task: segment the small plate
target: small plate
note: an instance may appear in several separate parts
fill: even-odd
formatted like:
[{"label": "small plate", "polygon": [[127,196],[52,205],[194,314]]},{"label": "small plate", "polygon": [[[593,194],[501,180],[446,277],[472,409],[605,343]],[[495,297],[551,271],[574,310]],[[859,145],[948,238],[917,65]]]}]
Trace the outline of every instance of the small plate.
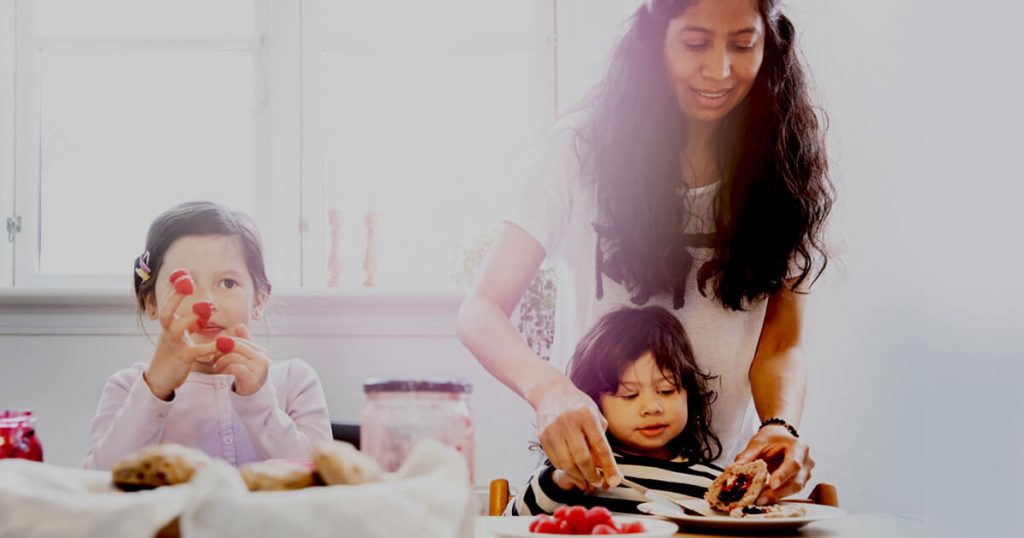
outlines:
[{"label": "small plate", "polygon": [[[500,517],[490,518],[486,521],[485,528],[496,536],[503,538],[542,538],[562,535],[529,532],[529,525],[536,516],[520,516],[516,517]],[[647,532],[624,535],[635,538],[664,538],[673,536],[678,531],[678,526],[674,523],[657,519],[642,517],[619,516],[615,514],[614,521],[618,524],[641,520],[647,530]]]},{"label": "small plate", "polygon": [[[833,507],[808,503],[787,503],[804,509],[805,515],[798,517],[760,518],[732,518],[725,514],[708,516],[694,516],[688,515],[680,509],[676,511],[656,503],[639,504],[638,510],[651,515],[668,518],[678,523],[685,530],[698,529],[738,531],[792,531],[798,529],[811,522],[846,515],[845,510]],[[702,499],[677,500],[677,503],[700,513],[709,513],[713,512],[706,501]]]}]

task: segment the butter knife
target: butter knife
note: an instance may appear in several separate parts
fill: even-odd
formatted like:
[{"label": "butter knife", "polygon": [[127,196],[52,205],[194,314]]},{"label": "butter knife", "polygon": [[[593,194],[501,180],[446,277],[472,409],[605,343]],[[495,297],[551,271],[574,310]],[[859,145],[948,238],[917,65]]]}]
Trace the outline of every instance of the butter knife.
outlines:
[{"label": "butter knife", "polygon": [[668,510],[676,512],[681,511],[687,515],[701,517],[705,517],[707,515],[681,505],[670,498],[654,490],[650,489],[628,479],[622,479],[620,484],[636,491],[642,495],[648,500]]}]

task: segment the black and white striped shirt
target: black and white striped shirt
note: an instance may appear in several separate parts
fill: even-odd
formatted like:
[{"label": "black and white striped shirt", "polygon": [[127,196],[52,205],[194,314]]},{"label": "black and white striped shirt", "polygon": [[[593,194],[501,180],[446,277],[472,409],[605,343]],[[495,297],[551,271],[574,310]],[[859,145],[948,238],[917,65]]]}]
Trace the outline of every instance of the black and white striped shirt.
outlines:
[{"label": "black and white striped shirt", "polygon": [[[511,500],[505,511],[504,515],[534,515],[542,513],[550,514],[561,505],[603,506],[614,512],[627,513],[639,513],[637,506],[647,500],[635,490],[620,485],[607,491],[598,490],[588,495],[576,489],[569,491],[562,490],[552,479],[554,468],[546,461],[516,497]],[[671,460],[615,453],[615,460],[624,476],[628,479],[672,498],[702,498],[712,482],[723,470],[719,467],[710,463],[688,461],[682,458]]]}]

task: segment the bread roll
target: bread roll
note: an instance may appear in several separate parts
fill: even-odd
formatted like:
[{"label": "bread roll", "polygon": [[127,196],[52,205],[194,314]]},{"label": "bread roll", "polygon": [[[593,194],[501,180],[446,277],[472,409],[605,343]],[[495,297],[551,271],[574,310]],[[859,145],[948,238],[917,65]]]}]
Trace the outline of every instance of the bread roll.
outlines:
[{"label": "bread roll", "polygon": [[149,489],[188,482],[199,468],[211,462],[211,458],[201,451],[176,444],[169,443],[149,446],[119,460],[112,469],[113,484],[123,490],[130,491]]},{"label": "bread roll", "polygon": [[766,463],[762,460],[756,460],[752,462],[731,465],[720,475],[714,480],[705,495],[705,499],[713,509],[724,512],[731,512],[736,509],[754,504],[768,483],[769,477]]},{"label": "bread roll", "polygon": [[265,461],[244,465],[238,470],[250,491],[281,491],[302,489],[316,485],[313,472],[309,468],[298,463],[282,461]]},{"label": "bread roll", "polygon": [[316,471],[326,485],[357,484],[379,481],[383,476],[383,471],[374,459],[358,450],[351,444],[339,441],[331,441],[317,444],[312,449],[312,457]]}]

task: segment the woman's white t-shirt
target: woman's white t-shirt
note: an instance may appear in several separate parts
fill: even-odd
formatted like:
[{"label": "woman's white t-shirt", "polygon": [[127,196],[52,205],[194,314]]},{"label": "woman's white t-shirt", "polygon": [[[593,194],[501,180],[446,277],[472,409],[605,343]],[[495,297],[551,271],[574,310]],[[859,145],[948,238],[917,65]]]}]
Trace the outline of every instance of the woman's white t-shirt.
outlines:
[{"label": "woman's white t-shirt", "polygon": [[[556,367],[564,370],[580,338],[605,314],[621,306],[633,306],[630,293],[615,281],[602,274],[603,298],[597,299],[595,251],[598,238],[593,226],[597,216],[597,202],[595,192],[582,176],[575,141],[576,131],[582,124],[583,116],[576,115],[565,118],[553,127],[546,138],[538,162],[531,168],[520,197],[512,202],[504,220],[518,226],[539,242],[546,252],[546,259],[556,270],[558,284],[555,318],[555,333],[550,359]],[[748,374],[759,339],[768,301],[762,300],[748,305],[745,311],[732,311],[715,300],[709,289],[707,298],[701,294],[696,283],[696,270],[714,254],[710,248],[692,248],[694,263],[686,286],[684,307],[674,311],[670,294],[654,297],[646,304],[661,306],[674,313],[684,326],[692,345],[698,365],[704,372],[719,377],[711,386],[719,394],[712,406],[712,428],[722,443],[723,449],[716,463],[729,464],[745,447],[758,425]],[[691,234],[713,232],[713,201],[720,183],[687,190]]]}]

